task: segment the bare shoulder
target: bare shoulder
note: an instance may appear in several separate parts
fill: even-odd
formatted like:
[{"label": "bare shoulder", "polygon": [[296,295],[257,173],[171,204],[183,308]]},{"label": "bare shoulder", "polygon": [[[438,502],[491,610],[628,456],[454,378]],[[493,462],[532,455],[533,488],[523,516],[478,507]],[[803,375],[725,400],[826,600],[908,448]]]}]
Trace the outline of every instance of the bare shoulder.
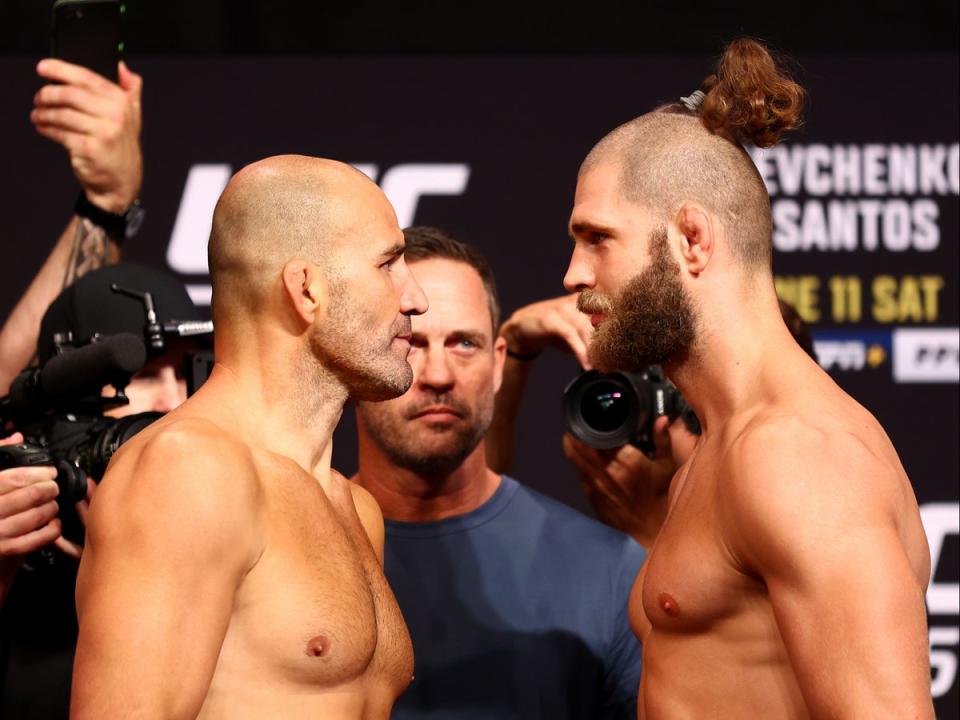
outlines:
[{"label": "bare shoulder", "polygon": [[362,524],[378,557],[382,564],[385,532],[382,512],[378,503],[371,493],[357,483],[351,481],[344,478],[344,481],[348,483],[353,500],[354,506]]},{"label": "bare shoulder", "polygon": [[199,418],[168,416],[142,432],[123,446],[114,458],[91,503],[88,531],[95,542],[106,533],[117,532],[126,535],[140,526],[156,527],[159,517],[170,531],[187,530],[195,537],[195,531],[204,528],[215,533],[241,534],[242,528],[253,529],[257,528],[261,494],[261,485],[250,448],[210,422]]},{"label": "bare shoulder", "polygon": [[258,486],[256,469],[250,448],[211,422],[197,417],[176,418],[169,416],[143,431],[120,449],[104,477],[101,490],[105,490],[115,483],[140,487],[152,484],[167,484],[172,490],[199,493],[215,493],[220,483],[233,483],[234,495],[243,496]]},{"label": "bare shoulder", "polygon": [[796,414],[772,414],[755,418],[730,443],[723,456],[725,476],[736,478],[735,487],[746,494],[762,491],[767,497],[785,495],[796,501],[811,492],[814,498],[824,496],[836,501],[846,498],[860,502],[881,501],[889,495],[894,497],[906,478],[893,447],[874,418],[864,411],[851,417],[839,420],[835,417],[810,419]]},{"label": "bare shoulder", "polygon": [[886,435],[869,413],[853,403],[853,408],[839,418],[834,416],[809,418],[790,414],[759,416],[730,441],[719,467],[724,487],[721,502],[741,545],[776,552],[782,542],[784,553],[820,552],[824,544],[860,528],[885,528],[900,534],[901,526],[914,523],[917,508],[910,483]]},{"label": "bare shoulder", "polygon": [[383,521],[382,512],[377,501],[370,492],[357,483],[344,478],[349,484],[354,503],[358,513],[362,519],[366,517],[382,525]]}]

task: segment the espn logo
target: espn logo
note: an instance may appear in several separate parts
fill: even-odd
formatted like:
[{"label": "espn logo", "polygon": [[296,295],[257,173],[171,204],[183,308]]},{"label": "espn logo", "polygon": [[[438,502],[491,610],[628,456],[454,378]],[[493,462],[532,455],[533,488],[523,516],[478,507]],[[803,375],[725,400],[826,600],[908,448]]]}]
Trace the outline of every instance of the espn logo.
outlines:
[{"label": "espn logo", "polygon": [[857,370],[862,370],[866,365],[867,348],[864,342],[856,340],[841,341],[833,340],[816,340],[813,345],[820,364],[825,370],[837,369],[846,371]]},{"label": "espn logo", "polygon": [[941,328],[937,329],[917,328],[898,328],[892,332],[893,350],[893,373],[895,381],[901,383],[960,383],[960,328]]},{"label": "espn logo", "polygon": [[891,336],[889,331],[879,330],[829,330],[815,332],[813,336],[816,355],[821,367],[828,371],[858,371],[878,368],[887,362],[891,351]]}]

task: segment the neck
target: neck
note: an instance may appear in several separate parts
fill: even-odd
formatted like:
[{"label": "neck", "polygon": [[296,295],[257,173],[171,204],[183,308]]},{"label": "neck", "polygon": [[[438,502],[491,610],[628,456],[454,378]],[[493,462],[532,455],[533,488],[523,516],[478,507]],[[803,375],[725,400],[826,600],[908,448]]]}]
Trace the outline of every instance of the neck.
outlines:
[{"label": "neck", "polygon": [[329,472],[333,431],[340,417],[347,394],[346,388],[304,351],[302,345],[276,332],[272,338],[248,333],[240,345],[218,340],[215,352],[217,359],[210,377],[192,400],[194,409],[202,406],[204,416],[219,422],[229,433],[240,437],[245,443],[294,460],[306,471],[319,476]]},{"label": "neck", "polygon": [[500,476],[487,468],[483,440],[474,450],[453,472],[437,477],[427,477],[392,463],[361,429],[360,433],[359,464],[358,474],[354,479],[372,494],[378,502],[385,517],[391,520],[407,522],[429,522],[465,514],[478,508],[493,495],[500,483]]},{"label": "neck", "polygon": [[764,405],[777,394],[795,386],[803,375],[816,369],[816,365],[797,344],[782,319],[772,283],[763,283],[733,297],[723,297],[703,305],[711,311],[709,317],[702,318],[694,348],[683,360],[665,363],[664,369],[696,413],[706,433],[711,426],[718,427],[728,419]]}]

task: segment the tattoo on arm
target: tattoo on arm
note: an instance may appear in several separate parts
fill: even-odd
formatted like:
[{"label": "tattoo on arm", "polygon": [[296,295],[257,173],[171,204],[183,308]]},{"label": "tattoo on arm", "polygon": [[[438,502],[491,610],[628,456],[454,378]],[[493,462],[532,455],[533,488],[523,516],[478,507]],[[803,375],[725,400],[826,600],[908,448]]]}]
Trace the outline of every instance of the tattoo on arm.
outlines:
[{"label": "tattoo on arm", "polygon": [[119,252],[118,246],[107,234],[104,229],[86,218],[78,217],[76,230],[71,255],[66,268],[63,285],[64,289],[77,279],[92,271],[118,260]]}]

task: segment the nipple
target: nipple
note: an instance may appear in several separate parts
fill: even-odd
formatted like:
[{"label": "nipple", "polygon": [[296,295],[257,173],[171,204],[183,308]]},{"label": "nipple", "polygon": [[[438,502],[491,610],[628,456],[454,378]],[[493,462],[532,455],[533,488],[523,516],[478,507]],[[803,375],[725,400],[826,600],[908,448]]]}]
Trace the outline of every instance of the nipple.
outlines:
[{"label": "nipple", "polygon": [[308,641],[306,648],[306,655],[314,657],[321,657],[329,650],[330,642],[326,636],[318,635]]},{"label": "nipple", "polygon": [[677,616],[679,613],[679,607],[676,601],[672,596],[665,592],[662,592],[658,598],[658,602],[666,614],[672,616]]}]

